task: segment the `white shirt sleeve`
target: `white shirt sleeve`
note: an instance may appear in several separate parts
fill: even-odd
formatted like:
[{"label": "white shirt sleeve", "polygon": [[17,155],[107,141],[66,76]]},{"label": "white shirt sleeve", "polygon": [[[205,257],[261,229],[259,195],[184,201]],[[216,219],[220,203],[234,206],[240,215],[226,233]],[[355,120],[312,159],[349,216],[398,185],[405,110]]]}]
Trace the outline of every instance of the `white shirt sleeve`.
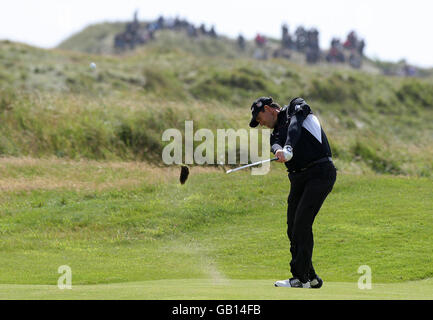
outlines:
[{"label": "white shirt sleeve", "polygon": [[320,123],[316,116],[313,114],[309,114],[305,119],[302,126],[307,130],[321,143],[322,143],[322,132]]}]

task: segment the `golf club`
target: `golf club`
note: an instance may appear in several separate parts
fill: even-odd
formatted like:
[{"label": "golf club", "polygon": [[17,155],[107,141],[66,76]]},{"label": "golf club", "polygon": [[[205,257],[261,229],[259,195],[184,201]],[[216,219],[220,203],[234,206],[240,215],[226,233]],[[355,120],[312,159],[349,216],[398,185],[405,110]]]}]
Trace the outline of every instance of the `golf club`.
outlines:
[{"label": "golf club", "polygon": [[274,157],[276,158],[268,159],[264,160],[253,163],[246,165],[233,169],[226,171],[226,174],[228,174],[242,169],[254,166],[259,165],[264,163],[273,161],[278,160],[278,157]]}]

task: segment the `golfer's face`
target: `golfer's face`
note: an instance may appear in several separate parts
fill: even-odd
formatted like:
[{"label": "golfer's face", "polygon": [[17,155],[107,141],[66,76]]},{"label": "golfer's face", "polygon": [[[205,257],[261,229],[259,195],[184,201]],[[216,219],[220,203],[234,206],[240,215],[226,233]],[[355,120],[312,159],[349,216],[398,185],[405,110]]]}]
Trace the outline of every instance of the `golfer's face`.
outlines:
[{"label": "golfer's face", "polygon": [[273,115],[269,110],[265,109],[264,110],[264,111],[259,112],[257,116],[256,115],[256,120],[261,126],[265,126],[269,128],[272,128],[274,124],[274,119]]}]

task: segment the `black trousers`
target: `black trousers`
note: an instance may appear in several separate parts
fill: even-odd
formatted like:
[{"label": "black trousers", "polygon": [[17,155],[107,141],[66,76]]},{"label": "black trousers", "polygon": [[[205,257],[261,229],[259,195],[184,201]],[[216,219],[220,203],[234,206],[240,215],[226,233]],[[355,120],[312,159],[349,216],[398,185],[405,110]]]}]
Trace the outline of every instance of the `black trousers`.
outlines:
[{"label": "black trousers", "polygon": [[336,169],[331,161],[315,165],[304,171],[296,173],[289,173],[289,177],[291,184],[290,193],[288,197],[287,220],[287,232],[290,242],[290,250],[292,257],[290,264],[292,275],[305,283],[309,280],[315,278],[316,274],[312,264],[312,258],[314,242],[313,237],[312,226],[315,218],[328,194],[330,193],[336,180]]}]

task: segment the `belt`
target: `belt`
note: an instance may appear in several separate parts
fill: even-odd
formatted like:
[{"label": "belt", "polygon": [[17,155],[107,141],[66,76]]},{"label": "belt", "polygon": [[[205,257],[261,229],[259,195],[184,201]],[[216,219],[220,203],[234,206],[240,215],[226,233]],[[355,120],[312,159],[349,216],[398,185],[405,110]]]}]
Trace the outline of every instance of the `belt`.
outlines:
[{"label": "belt", "polygon": [[304,171],[313,166],[320,163],[328,162],[332,162],[332,158],[330,157],[326,157],[319,159],[309,163],[306,167],[296,170],[292,170],[288,172],[290,173],[296,173]]}]

